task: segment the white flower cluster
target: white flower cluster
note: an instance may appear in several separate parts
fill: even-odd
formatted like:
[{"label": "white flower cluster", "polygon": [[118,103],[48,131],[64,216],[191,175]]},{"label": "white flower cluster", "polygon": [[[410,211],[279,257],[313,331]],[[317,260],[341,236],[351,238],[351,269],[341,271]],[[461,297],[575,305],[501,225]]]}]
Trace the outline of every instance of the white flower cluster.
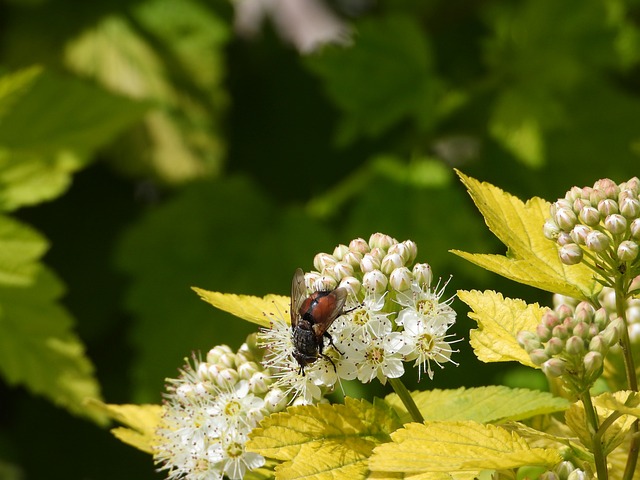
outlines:
[{"label": "white flower cluster", "polygon": [[431,267],[425,263],[412,265],[417,253],[417,247],[413,241],[400,242],[386,235],[376,233],[367,241],[360,238],[351,241],[349,245],[338,245],[332,255],[321,253],[315,257],[314,265],[318,270],[304,274],[308,293],[344,288],[349,293],[345,309],[346,313],[338,317],[326,331],[331,335],[335,348],[325,339],[323,354],[302,369],[293,356],[294,347],[291,326],[283,319],[273,319],[271,328],[261,331],[260,341],[267,349],[265,363],[274,373],[278,386],[303,404],[321,401],[325,393],[332,390],[341,379],[369,382],[376,378],[384,384],[388,378],[398,378],[404,374],[404,362],[414,361],[420,376],[424,373],[433,378],[433,365],[441,366],[451,360],[453,338],[447,331],[455,323],[456,314],[450,305],[454,297],[442,300],[446,286],[432,285]]},{"label": "white flower cluster", "polygon": [[154,454],[154,461],[160,465],[159,470],[167,472],[169,479],[211,480],[226,478],[237,480],[244,478],[246,472],[263,466],[266,460],[260,455],[246,451],[244,446],[250,432],[265,415],[284,409],[289,401],[283,391],[271,385],[272,381],[257,361],[251,348],[245,344],[234,354],[228,346],[217,346],[208,353],[206,362],[195,358],[183,368],[178,378],[168,380],[168,392],[165,397],[162,421],[156,433],[157,441]]}]

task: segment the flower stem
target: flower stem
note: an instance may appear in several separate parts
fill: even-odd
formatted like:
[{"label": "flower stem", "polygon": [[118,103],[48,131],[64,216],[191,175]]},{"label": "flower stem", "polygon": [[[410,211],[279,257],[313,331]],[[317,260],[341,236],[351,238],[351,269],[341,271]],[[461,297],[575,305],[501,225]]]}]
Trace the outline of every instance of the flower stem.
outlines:
[{"label": "flower stem", "polygon": [[401,400],[414,421],[419,423],[423,423],[424,419],[413,399],[410,393],[400,378],[388,378],[389,382],[394,390]]},{"label": "flower stem", "polygon": [[590,429],[594,432],[593,443],[593,452],[598,480],[606,480],[608,477],[606,458],[602,449],[602,443],[600,437],[597,433],[599,430],[599,424],[596,412],[591,400],[590,392],[586,389],[580,396],[584,406],[587,422]]},{"label": "flower stem", "polygon": [[[638,392],[638,385],[635,364],[632,352],[627,323],[625,302],[627,295],[624,276],[619,276],[616,280],[615,293],[617,314],[622,318],[625,326],[622,333],[620,341],[624,359],[628,388],[634,392]],[[631,439],[627,461],[622,479],[629,480],[633,478],[637,463],[639,451],[640,451],[639,420],[636,420],[631,427]]]}]

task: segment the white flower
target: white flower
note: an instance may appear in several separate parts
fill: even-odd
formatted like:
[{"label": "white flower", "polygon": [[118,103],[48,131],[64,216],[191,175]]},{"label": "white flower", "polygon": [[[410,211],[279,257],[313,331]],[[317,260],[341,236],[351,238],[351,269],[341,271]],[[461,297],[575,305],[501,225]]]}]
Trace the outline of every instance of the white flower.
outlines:
[{"label": "white flower", "polygon": [[217,465],[220,470],[231,480],[241,480],[248,470],[252,470],[260,467],[265,464],[265,459],[258,454],[245,451],[245,445],[247,438],[245,434],[235,433],[225,437],[210,447],[207,453],[210,463]]},{"label": "white flower", "polygon": [[408,317],[414,317],[428,320],[435,324],[442,324],[448,327],[454,324],[456,320],[456,313],[450,305],[453,300],[453,297],[441,302],[441,298],[448,283],[448,281],[438,290],[440,282],[432,289],[428,285],[420,286],[416,281],[411,286],[410,294],[399,293],[397,297],[397,302],[404,307],[397,316],[396,323],[402,326]]},{"label": "white flower", "polygon": [[447,326],[441,323],[426,321],[414,315],[407,317],[404,324],[404,329],[403,336],[409,352],[405,358],[410,361],[415,359],[415,363],[418,367],[418,378],[420,379],[422,372],[426,372],[431,380],[434,374],[431,365],[432,361],[443,369],[443,363],[450,362],[457,364],[450,359],[451,354],[456,350],[452,350],[450,344],[445,340],[453,335],[447,335]]},{"label": "white flower", "polygon": [[154,461],[160,465],[159,470],[166,470],[169,479],[208,480],[220,479],[225,475],[233,479],[241,479],[248,470],[264,465],[264,458],[256,454],[250,454],[243,451],[247,436],[264,414],[264,400],[249,392],[249,382],[245,380],[220,388],[209,376],[213,365],[194,358],[193,365],[189,364],[182,370],[179,378],[170,380],[160,424],[156,432],[158,441],[154,448]]},{"label": "white flower", "polygon": [[366,383],[372,381],[376,376],[384,385],[387,378],[399,378],[404,372],[402,361],[403,355],[406,351],[406,346],[401,332],[391,332],[391,323],[387,318],[369,321],[373,334],[367,339],[355,339],[349,355],[350,359],[358,368],[357,377],[360,381]]}]

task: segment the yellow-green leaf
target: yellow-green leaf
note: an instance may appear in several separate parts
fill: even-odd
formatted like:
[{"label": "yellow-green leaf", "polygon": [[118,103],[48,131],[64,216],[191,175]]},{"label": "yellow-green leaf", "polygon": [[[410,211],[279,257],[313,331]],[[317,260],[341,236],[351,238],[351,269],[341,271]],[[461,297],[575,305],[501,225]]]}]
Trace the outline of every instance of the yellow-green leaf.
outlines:
[{"label": "yellow-green leaf", "polygon": [[617,411],[621,413],[631,415],[636,417],[640,417],[640,395],[638,392],[628,391],[621,391],[613,393],[606,392],[593,399],[594,406],[604,408],[613,411]]},{"label": "yellow-green leaf", "polygon": [[523,300],[505,298],[499,293],[492,291],[481,292],[460,290],[456,293],[460,299],[472,308],[473,312],[467,315],[477,322],[479,328],[470,332],[470,342],[478,358],[485,362],[517,361],[524,365],[537,368],[531,361],[525,350],[517,343],[516,336],[521,330],[534,331],[546,309],[537,304],[526,304]]},{"label": "yellow-green leaf", "polygon": [[[412,392],[412,397],[426,421],[445,421],[470,420],[482,423],[522,420],[536,415],[547,414],[564,410],[569,407],[569,403],[565,398],[555,397],[547,392],[502,386],[488,386],[476,388],[461,388],[453,390],[441,390],[437,389],[425,391]],[[402,402],[396,394],[392,393],[384,399],[399,413],[404,424],[410,422],[410,417]]]},{"label": "yellow-green leaf", "polygon": [[473,263],[507,278],[548,291],[584,299],[592,298],[601,289],[589,268],[582,264],[570,266],[564,265],[559,259],[556,244],[543,236],[543,224],[549,216],[549,203],[542,199],[535,197],[524,203],[519,199],[490,184],[476,180],[457,172],[484,218],[489,228],[508,248],[507,255],[473,254],[456,250],[451,252]]},{"label": "yellow-green leaf", "polygon": [[383,404],[371,404],[365,401],[346,398],[344,405],[336,404],[323,404],[315,406],[297,406],[288,408],[285,412],[269,416],[260,423],[261,427],[252,431],[246,448],[265,456],[286,462],[276,468],[277,476],[279,480],[301,478],[319,480],[341,478],[367,478],[367,459],[376,445],[389,440],[390,433],[401,426],[394,411]]},{"label": "yellow-green leaf", "polygon": [[[591,428],[587,426],[587,422],[583,403],[579,401],[571,405],[569,409],[565,412],[565,420],[567,425],[578,437],[583,444],[591,449],[592,447],[592,438],[594,433]],[[629,415],[623,414],[610,425],[605,432],[602,438],[602,444],[605,455],[611,452],[622,443],[636,419],[633,415]],[[617,410],[603,405],[616,406],[623,406],[630,392],[621,391],[613,394],[604,394],[604,398],[596,397],[593,402],[601,425],[604,421]]]},{"label": "yellow-green leaf", "polygon": [[217,308],[245,320],[259,325],[265,327],[270,327],[270,318],[283,318],[285,321],[290,322],[289,315],[290,301],[289,297],[277,295],[268,295],[261,297],[246,295],[229,294],[225,293],[208,291],[197,287],[191,287],[203,300]]},{"label": "yellow-green leaf", "polygon": [[372,471],[419,472],[478,472],[485,469],[509,469],[527,465],[552,466],[562,460],[556,449],[531,448],[523,438],[503,428],[489,424],[485,425],[469,421],[458,422],[427,422],[423,424],[411,423],[391,435],[393,441],[376,447],[369,461],[369,466]]},{"label": "yellow-green leaf", "polygon": [[161,420],[162,408],[160,405],[147,404],[143,405],[126,404],[122,405],[107,404],[94,400],[90,402],[91,406],[103,412],[111,418],[126,426],[124,427],[117,427],[111,430],[114,435],[123,442],[132,446],[144,452],[152,454],[154,444],[155,432]]}]

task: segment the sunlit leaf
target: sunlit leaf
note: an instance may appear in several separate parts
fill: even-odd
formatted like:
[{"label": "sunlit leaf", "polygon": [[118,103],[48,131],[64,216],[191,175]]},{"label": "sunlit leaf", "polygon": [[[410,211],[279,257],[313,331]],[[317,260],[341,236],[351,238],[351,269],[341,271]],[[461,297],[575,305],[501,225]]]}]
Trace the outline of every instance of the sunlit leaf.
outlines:
[{"label": "sunlit leaf", "polygon": [[153,405],[149,404],[143,405],[126,404],[122,405],[106,404],[96,401],[91,402],[92,407],[101,411],[112,419],[125,426],[112,429],[112,433],[123,442],[128,444],[144,452],[152,454],[154,444],[155,432],[161,420],[162,408],[160,405]]},{"label": "sunlit leaf", "polygon": [[549,203],[537,197],[530,199],[526,203],[490,184],[476,180],[458,172],[476,205],[484,217],[489,228],[508,248],[507,255],[472,254],[456,250],[452,252],[480,266],[512,280],[551,292],[586,299],[592,298],[601,288],[594,280],[594,275],[589,268],[581,264],[570,266],[563,264],[559,259],[556,244],[543,236],[543,224],[549,216]]},{"label": "sunlit leaf", "polygon": [[87,410],[84,403],[89,398],[100,398],[100,388],[94,376],[94,368],[85,353],[83,344],[73,331],[73,319],[58,302],[63,293],[63,286],[56,276],[37,261],[46,248],[46,242],[35,232],[13,220],[0,216],[0,244],[9,246],[7,254],[13,252],[16,256],[9,261],[2,259],[0,282],[0,371],[9,385],[22,385],[36,394],[43,395],[56,404],[65,407],[74,413],[92,417],[98,421],[105,421],[103,416]]},{"label": "sunlit leaf", "polygon": [[[481,423],[485,423],[512,420],[521,420],[537,415],[553,413],[568,408],[569,403],[565,398],[556,397],[546,392],[501,386],[489,386],[474,388],[462,388],[451,390],[443,390],[437,389],[413,392],[412,397],[426,421],[444,421],[471,420]],[[401,415],[403,422],[409,422],[410,418],[399,397],[394,393],[385,397],[385,401],[393,406]]]},{"label": "sunlit leaf", "polygon": [[632,415],[636,417],[640,417],[640,395],[638,392],[626,391],[620,391],[613,393],[604,393],[594,398],[592,403],[597,407],[601,407],[613,411],[617,411],[625,414]]},{"label": "sunlit leaf", "polygon": [[262,421],[259,428],[253,430],[246,448],[264,456],[284,461],[276,470],[278,479],[306,478],[319,480],[337,478],[367,478],[367,460],[373,448],[382,442],[389,441],[389,434],[400,426],[396,414],[382,405],[373,405],[363,400],[357,400],[346,397],[345,404],[289,407],[286,412],[271,415]]},{"label": "sunlit leaf", "polygon": [[562,460],[556,449],[531,448],[524,439],[516,434],[491,424],[485,425],[469,421],[457,422],[427,422],[423,424],[411,423],[391,435],[393,441],[376,447],[369,463],[371,470],[406,472],[450,472],[457,471],[478,472],[485,469],[509,469],[527,465],[542,465],[551,466]]},{"label": "sunlit leaf", "polygon": [[54,198],[64,192],[68,187],[73,173],[83,167],[92,159],[91,154],[114,138],[119,131],[141,117],[146,107],[127,99],[116,96],[71,78],[65,78],[37,69],[30,69],[0,77],[0,210],[13,210],[21,206],[30,205]]},{"label": "sunlit leaf", "polygon": [[218,292],[212,292],[195,287],[193,289],[203,300],[217,308],[240,318],[264,327],[269,327],[272,318],[282,318],[289,322],[289,312],[290,298],[277,295],[269,295],[262,297],[258,297],[246,295],[227,294]]},{"label": "sunlit leaf", "polygon": [[516,337],[521,330],[534,331],[546,309],[534,304],[530,305],[521,300],[505,298],[499,293],[488,291],[482,292],[460,290],[457,297],[471,307],[473,311],[468,314],[469,318],[477,322],[479,328],[470,331],[470,342],[478,358],[485,362],[517,361],[526,366],[538,368],[530,359],[529,355],[518,343]]}]

